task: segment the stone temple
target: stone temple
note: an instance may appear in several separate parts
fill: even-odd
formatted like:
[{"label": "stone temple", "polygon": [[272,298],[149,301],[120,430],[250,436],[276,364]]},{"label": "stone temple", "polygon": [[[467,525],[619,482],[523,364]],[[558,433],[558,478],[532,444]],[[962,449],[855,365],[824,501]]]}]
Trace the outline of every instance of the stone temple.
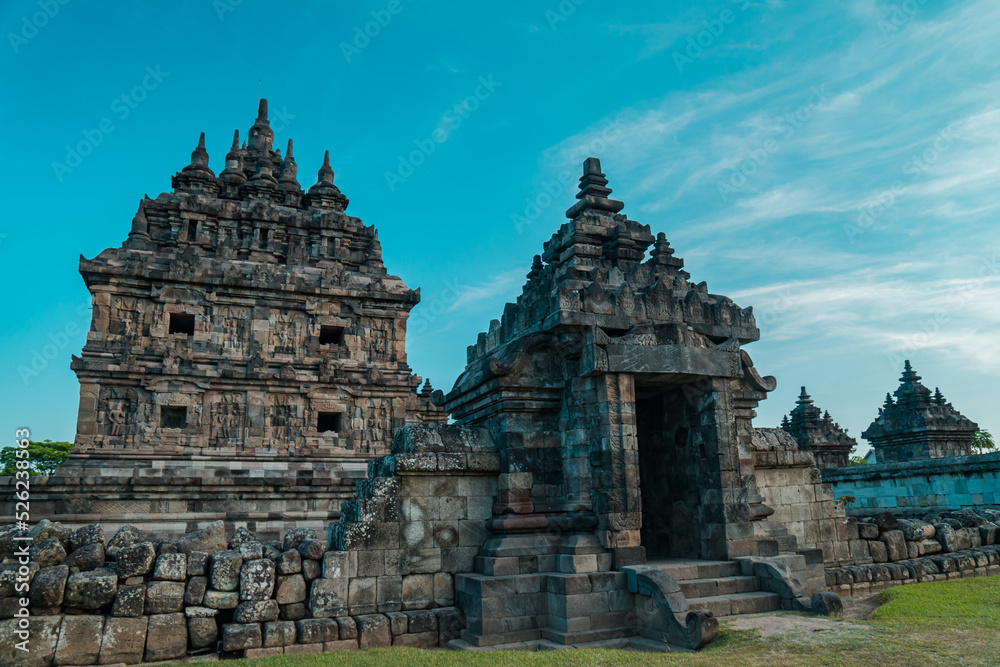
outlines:
[{"label": "stone temple", "polygon": [[126,242],[89,260],[81,257],[80,271],[93,297],[93,320],[82,354],[71,363],[82,385],[77,436],[71,460],[59,469],[65,487],[46,489],[52,513],[86,522],[92,516],[107,524],[144,523],[166,533],[180,533],[223,516],[244,519],[267,535],[295,525],[325,526],[371,458],[387,453],[393,434],[407,422],[445,421],[444,410],[431,404],[429,387],[406,364],[406,318],[420,296],[383,267],[377,230],[344,213],[349,201],[336,186],[327,153],[315,184],[305,190],[299,185],[291,139],[284,155],[273,149],[265,99],[244,143],[241,147],[237,130],[220,175],[210,169],[203,135],[188,164],[172,178],[173,191],[141,202]]},{"label": "stone temple", "polygon": [[842,467],[848,465],[850,453],[858,443],[852,438],[833,420],[828,411],[824,412],[816,406],[803,386],[800,395],[792,412],[782,420],[782,429],[791,434],[800,450],[811,452],[816,460],[816,466],[821,469]]},{"label": "stone temple", "polygon": [[[530,268],[522,292],[467,350],[466,366],[448,394],[422,383],[405,364],[405,321],[418,296],[382,268],[376,232],[348,215],[327,161],[307,193],[297,187],[293,156],[272,150],[264,103],[245,149],[235,141],[222,174],[213,176],[202,145],[175,179],[175,192],[144,201],[123,249],[106,251],[80,267],[95,298],[94,325],[75,368],[82,382],[78,450],[57,475],[32,482],[32,510],[46,516],[23,535],[13,526],[0,528],[0,664],[79,665],[166,661],[210,653],[249,658],[386,646],[537,650],[583,646],[658,651],[699,649],[715,638],[720,617],[780,610],[838,613],[842,596],[868,595],[905,583],[1000,574],[1000,510],[941,507],[934,515],[848,517],[816,465],[816,457],[785,429],[754,428],[755,407],[777,386],[775,378],[759,374],[744,347],[760,338],[753,312],[693,281],[665,237],[624,215],[596,158],[585,161],[577,201]],[[33,656],[15,655],[17,546],[29,543]],[[898,403],[927,402],[914,376],[905,376]],[[799,413],[813,435],[818,412],[804,394]]]},{"label": "stone temple", "polygon": [[978,430],[978,425],[967,418],[946,401],[938,388],[933,393],[920,382],[920,378],[907,359],[898,390],[892,395],[887,394],[885,403],[872,423],[862,435],[871,442],[880,463],[888,463],[971,455],[971,441]]}]

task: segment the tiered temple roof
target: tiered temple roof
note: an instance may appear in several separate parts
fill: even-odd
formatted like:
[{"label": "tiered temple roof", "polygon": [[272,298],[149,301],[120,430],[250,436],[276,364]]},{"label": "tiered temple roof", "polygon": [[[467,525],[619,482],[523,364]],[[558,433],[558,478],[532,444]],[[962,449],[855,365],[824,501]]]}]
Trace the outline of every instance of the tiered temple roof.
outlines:
[{"label": "tiered temple roof", "polygon": [[838,424],[834,422],[828,411],[824,413],[813,401],[803,385],[795,407],[782,423],[782,429],[792,435],[800,450],[813,452],[818,468],[829,468],[847,466],[850,452],[857,444],[855,439],[850,437]]}]

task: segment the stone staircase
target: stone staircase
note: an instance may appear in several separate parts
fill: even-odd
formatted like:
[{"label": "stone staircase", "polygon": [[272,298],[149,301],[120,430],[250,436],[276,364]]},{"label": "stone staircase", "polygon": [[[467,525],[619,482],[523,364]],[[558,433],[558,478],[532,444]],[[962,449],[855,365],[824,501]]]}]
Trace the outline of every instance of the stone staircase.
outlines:
[{"label": "stone staircase", "polygon": [[735,615],[769,612],[781,610],[781,598],[778,594],[761,590],[761,583],[757,576],[742,576],[740,564],[734,561],[713,561],[689,559],[651,559],[646,563],[666,573],[676,581],[685,597],[691,610],[705,609],[711,611],[717,619]]}]

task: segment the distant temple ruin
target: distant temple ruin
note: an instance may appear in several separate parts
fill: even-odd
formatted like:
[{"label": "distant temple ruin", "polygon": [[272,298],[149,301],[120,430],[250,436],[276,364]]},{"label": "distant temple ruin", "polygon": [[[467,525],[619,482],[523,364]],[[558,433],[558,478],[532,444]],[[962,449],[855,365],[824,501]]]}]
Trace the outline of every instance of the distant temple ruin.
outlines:
[{"label": "distant temple ruin", "polygon": [[964,416],[945,400],[938,388],[933,393],[918,381],[922,379],[913,370],[907,359],[899,388],[891,395],[887,394],[885,404],[880,409],[877,417],[862,435],[872,443],[878,463],[906,462],[914,460],[961,456],[967,456],[972,453],[971,444],[979,426]]},{"label": "distant temple ruin", "polygon": [[850,454],[858,442],[852,438],[833,420],[828,411],[824,412],[817,407],[803,385],[795,407],[790,414],[783,419],[781,428],[791,434],[800,450],[811,452],[815,459],[817,467],[821,469],[841,467],[848,465]]}]

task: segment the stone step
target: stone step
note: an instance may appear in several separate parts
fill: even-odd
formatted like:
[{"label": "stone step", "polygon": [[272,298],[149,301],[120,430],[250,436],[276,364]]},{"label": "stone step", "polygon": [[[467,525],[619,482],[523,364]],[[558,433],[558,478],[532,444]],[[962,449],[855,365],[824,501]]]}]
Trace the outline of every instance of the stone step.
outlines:
[{"label": "stone step", "polygon": [[789,534],[784,536],[779,536],[775,538],[778,543],[779,551],[782,553],[789,553],[793,552],[798,548],[797,539],[794,535]]},{"label": "stone step", "polygon": [[734,561],[715,561],[688,559],[670,559],[658,561],[654,558],[646,562],[669,575],[677,582],[699,579],[714,579],[728,577],[733,577],[741,575],[740,565]]},{"label": "stone step", "polygon": [[712,597],[758,591],[760,587],[758,578],[754,576],[735,576],[731,577],[683,580],[678,582],[681,590],[687,599]]},{"label": "stone step", "polygon": [[781,599],[778,594],[767,592],[756,591],[727,595],[722,595],[688,599],[689,610],[697,610],[706,609],[712,612],[716,618],[745,614],[750,614],[777,611],[781,609]]}]

